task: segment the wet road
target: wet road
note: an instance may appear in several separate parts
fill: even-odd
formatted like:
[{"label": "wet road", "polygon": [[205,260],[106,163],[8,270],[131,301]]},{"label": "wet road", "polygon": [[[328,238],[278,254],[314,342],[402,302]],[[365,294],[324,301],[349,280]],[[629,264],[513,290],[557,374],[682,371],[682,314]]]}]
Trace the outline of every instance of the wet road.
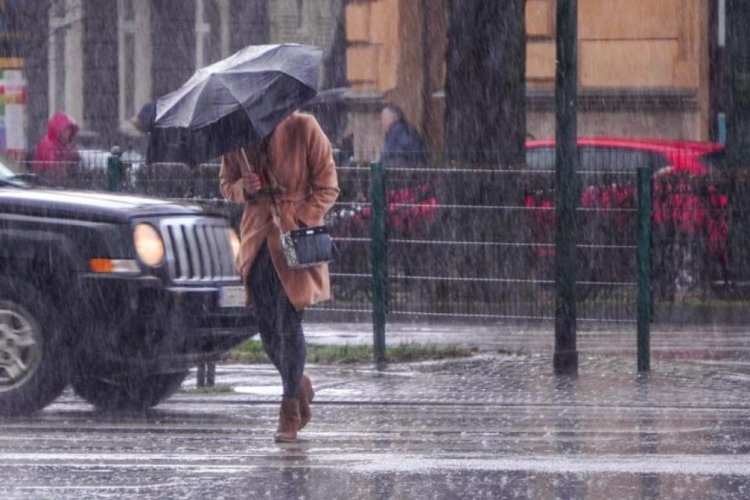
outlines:
[{"label": "wet road", "polygon": [[580,376],[560,379],[551,374],[551,357],[545,353],[506,355],[483,353],[473,359],[392,366],[383,372],[361,367],[310,366],[308,371],[317,387],[314,418],[298,444],[279,446],[272,442],[279,385],[269,367],[219,366],[217,382],[233,386],[236,392],[219,394],[180,393],[147,415],[114,416],[97,413],[70,393],[33,418],[0,420],[0,498],[305,498],[309,499],[602,498],[748,498],[750,494],[750,367],[741,361],[717,365],[712,362],[659,361],[649,376],[636,376],[631,356],[582,353]]}]

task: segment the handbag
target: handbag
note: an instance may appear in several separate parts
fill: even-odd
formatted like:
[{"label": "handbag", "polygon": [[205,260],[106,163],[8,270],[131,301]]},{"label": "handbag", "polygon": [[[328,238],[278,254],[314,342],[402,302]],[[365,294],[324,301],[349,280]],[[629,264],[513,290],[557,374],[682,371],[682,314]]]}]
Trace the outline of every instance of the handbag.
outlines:
[{"label": "handbag", "polygon": [[288,266],[295,269],[312,267],[333,261],[338,254],[338,250],[326,226],[302,227],[301,228],[284,232],[281,236],[281,247]]},{"label": "handbag", "polygon": [[[281,246],[283,255],[288,266],[293,269],[300,269],[318,266],[333,261],[338,254],[338,250],[326,226],[303,227],[281,233]],[[269,189],[268,194],[274,207],[278,222],[281,216],[279,207],[275,200],[274,189]],[[251,170],[247,156],[243,148],[242,152],[247,168]],[[272,176],[266,169],[268,176]]]}]

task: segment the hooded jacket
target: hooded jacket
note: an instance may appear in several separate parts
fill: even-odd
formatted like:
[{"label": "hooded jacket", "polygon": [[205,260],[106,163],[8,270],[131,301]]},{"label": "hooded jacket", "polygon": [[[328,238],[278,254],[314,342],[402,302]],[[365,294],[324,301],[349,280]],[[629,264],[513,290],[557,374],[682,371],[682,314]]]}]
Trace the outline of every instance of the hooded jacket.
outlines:
[{"label": "hooded jacket", "polygon": [[[32,160],[31,169],[33,173],[42,174],[63,175],[67,169],[79,162],[80,158],[73,139],[78,132],[79,126],[72,117],[63,112],[57,112],[49,119],[46,133],[36,146]],[[63,137],[66,130],[70,131],[69,140],[65,143]]]}]

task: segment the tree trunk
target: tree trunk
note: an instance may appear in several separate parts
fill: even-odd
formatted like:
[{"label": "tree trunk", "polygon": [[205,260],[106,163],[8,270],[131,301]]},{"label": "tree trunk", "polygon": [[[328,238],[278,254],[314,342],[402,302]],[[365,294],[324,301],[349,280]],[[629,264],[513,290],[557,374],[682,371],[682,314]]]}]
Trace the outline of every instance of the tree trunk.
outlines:
[{"label": "tree trunk", "polygon": [[487,1],[483,0],[450,0],[446,84],[445,143],[447,160],[463,164],[490,164],[501,168],[524,164],[525,124],[525,53],[526,49],[524,0]]},{"label": "tree trunk", "polygon": [[727,0],[726,7],[727,31],[723,65],[725,70],[725,81],[727,113],[727,139],[726,143],[727,167],[731,182],[731,188],[729,198],[729,265],[731,278],[740,281],[746,281],[750,268],[750,247],[747,236],[750,232],[750,162],[747,157],[750,152],[750,37],[747,33],[747,24],[750,20],[750,6],[745,0]]},{"label": "tree trunk", "polygon": [[750,5],[744,1],[734,0],[729,0],[726,5],[727,33],[724,67],[727,71],[727,84],[724,88],[729,91],[726,97],[727,105],[727,153],[731,165],[747,167],[747,153],[750,149],[750,39],[746,31],[747,24],[750,20]]}]

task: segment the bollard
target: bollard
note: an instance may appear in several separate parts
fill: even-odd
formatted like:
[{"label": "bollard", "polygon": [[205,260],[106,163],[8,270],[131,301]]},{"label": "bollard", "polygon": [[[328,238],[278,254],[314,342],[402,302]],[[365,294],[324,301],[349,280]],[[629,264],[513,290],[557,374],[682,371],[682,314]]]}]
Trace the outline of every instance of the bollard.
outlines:
[{"label": "bollard", "polygon": [[201,388],[206,386],[206,367],[205,363],[201,363],[197,365],[196,379],[196,383],[197,387]]},{"label": "bollard", "polygon": [[373,350],[374,362],[379,367],[383,367],[386,361],[385,354],[385,332],[387,305],[387,231],[385,170],[383,165],[375,162],[371,167],[371,193],[372,215],[370,227],[371,231],[372,294],[373,298]]},{"label": "bollard", "polygon": [[124,166],[121,158],[122,152],[118,146],[113,146],[109,157],[107,161],[107,190],[117,192],[121,191],[125,174]]},{"label": "bollard", "polygon": [[197,364],[196,383],[197,387],[201,388],[204,387],[215,387],[215,379],[216,363],[212,361]]},{"label": "bollard", "polygon": [[638,216],[638,238],[637,255],[638,277],[637,322],[637,366],[639,372],[650,371],[650,324],[652,317],[652,264],[651,260],[652,240],[652,187],[651,183],[652,169],[645,167],[637,168]]}]

